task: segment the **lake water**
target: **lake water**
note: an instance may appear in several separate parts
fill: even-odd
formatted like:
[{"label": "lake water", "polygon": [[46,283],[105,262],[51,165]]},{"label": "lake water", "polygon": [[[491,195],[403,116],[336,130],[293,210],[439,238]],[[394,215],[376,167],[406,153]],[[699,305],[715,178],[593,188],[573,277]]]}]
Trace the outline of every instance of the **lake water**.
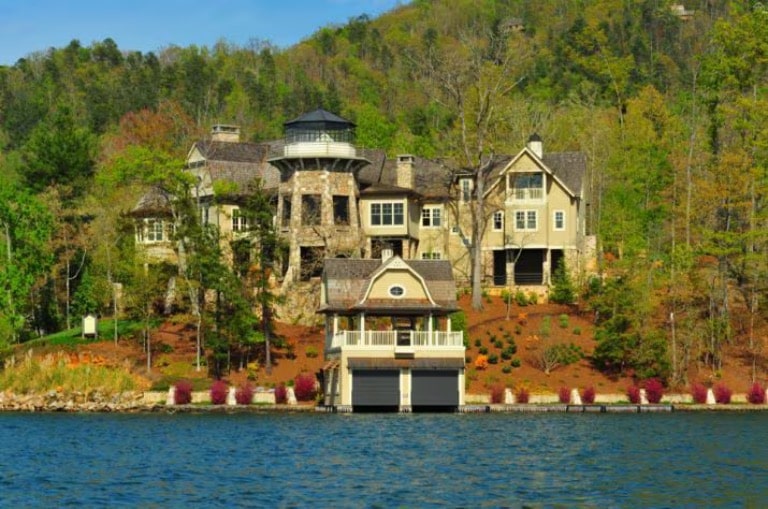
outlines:
[{"label": "lake water", "polygon": [[121,415],[109,414],[0,414],[0,506],[5,507],[349,507],[763,507],[768,505],[768,413],[584,414],[272,414]]}]

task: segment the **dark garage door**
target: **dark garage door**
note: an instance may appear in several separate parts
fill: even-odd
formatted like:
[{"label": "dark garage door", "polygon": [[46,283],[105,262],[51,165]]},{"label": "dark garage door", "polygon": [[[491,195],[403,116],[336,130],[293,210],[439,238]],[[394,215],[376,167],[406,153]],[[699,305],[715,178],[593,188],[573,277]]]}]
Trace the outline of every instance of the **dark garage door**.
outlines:
[{"label": "dark garage door", "polygon": [[459,403],[458,380],[458,370],[413,370],[412,375],[412,406],[417,407],[427,406],[448,407],[458,407]]},{"label": "dark garage door", "polygon": [[383,407],[398,407],[400,402],[399,379],[399,370],[353,370],[352,395],[352,405],[358,407],[364,406]]}]

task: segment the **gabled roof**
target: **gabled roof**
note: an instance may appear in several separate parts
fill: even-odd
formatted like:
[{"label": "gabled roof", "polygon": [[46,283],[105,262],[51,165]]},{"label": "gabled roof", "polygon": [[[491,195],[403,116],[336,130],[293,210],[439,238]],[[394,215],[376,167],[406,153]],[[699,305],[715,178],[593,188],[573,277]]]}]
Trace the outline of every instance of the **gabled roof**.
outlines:
[{"label": "gabled roof", "polygon": [[[326,297],[326,302],[318,312],[336,311],[340,312],[381,311],[397,311],[449,313],[458,309],[456,298],[456,288],[450,262],[446,260],[402,260],[398,256],[382,262],[378,259],[326,259],[324,263],[323,278]],[[364,298],[373,280],[388,270],[393,260],[397,261],[395,268],[404,266],[418,276],[424,282],[426,291],[432,297],[432,302],[427,299],[390,299],[373,301]]]},{"label": "gabled roof", "polygon": [[130,211],[130,215],[137,217],[156,217],[170,215],[170,198],[168,194],[156,186],[152,186],[143,194],[134,208]]},{"label": "gabled roof", "polygon": [[264,143],[222,142],[205,140],[196,142],[190,151],[190,157],[196,150],[206,161],[206,170],[210,176],[211,183],[222,181],[234,183],[237,187],[239,192],[246,192],[248,188],[258,177],[261,181],[263,189],[273,189],[278,187],[280,176],[279,171],[266,160],[274,148],[270,142]]},{"label": "gabled roof", "polygon": [[[452,178],[452,170],[438,161],[413,156],[413,191],[425,198],[430,199],[442,200],[450,197],[449,190]],[[366,158],[371,161],[370,165],[362,169],[357,176],[362,188],[379,186],[377,189],[384,189],[380,186],[388,186],[396,188],[396,179],[397,159],[387,159],[384,150],[363,150]]]},{"label": "gabled roof", "polygon": [[577,198],[581,198],[583,178],[586,172],[586,156],[579,152],[569,152],[549,153],[540,158],[526,146],[516,156],[506,156],[500,159],[491,172],[492,185],[488,187],[488,192],[501,182],[501,176],[506,173],[507,169],[524,156],[528,156],[545,172],[553,176],[568,193]]}]

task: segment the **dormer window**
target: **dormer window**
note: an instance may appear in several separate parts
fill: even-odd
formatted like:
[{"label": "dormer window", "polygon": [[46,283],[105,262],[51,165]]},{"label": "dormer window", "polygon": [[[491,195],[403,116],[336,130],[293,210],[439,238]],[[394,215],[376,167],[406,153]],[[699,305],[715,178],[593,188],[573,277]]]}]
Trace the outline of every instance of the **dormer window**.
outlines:
[{"label": "dormer window", "polygon": [[468,202],[471,200],[472,190],[472,178],[459,178],[460,198],[461,202]]},{"label": "dormer window", "polygon": [[511,196],[514,201],[538,201],[543,199],[544,195],[544,177],[542,172],[523,172],[521,173],[513,173],[508,176],[508,184]]}]

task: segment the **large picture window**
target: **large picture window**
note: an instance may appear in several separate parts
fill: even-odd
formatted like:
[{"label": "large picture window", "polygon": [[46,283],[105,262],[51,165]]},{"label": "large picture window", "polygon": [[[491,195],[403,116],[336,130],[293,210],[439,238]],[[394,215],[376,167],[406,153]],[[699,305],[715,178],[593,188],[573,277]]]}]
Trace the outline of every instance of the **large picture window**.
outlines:
[{"label": "large picture window", "polygon": [[403,203],[391,202],[385,202],[381,203],[372,203],[370,206],[370,222],[372,226],[400,226],[404,224],[404,208]]},{"label": "large picture window", "polygon": [[529,200],[542,200],[544,193],[544,182],[543,173],[539,172],[526,172],[522,173],[513,173],[509,175],[509,185],[513,199],[518,201]]}]

